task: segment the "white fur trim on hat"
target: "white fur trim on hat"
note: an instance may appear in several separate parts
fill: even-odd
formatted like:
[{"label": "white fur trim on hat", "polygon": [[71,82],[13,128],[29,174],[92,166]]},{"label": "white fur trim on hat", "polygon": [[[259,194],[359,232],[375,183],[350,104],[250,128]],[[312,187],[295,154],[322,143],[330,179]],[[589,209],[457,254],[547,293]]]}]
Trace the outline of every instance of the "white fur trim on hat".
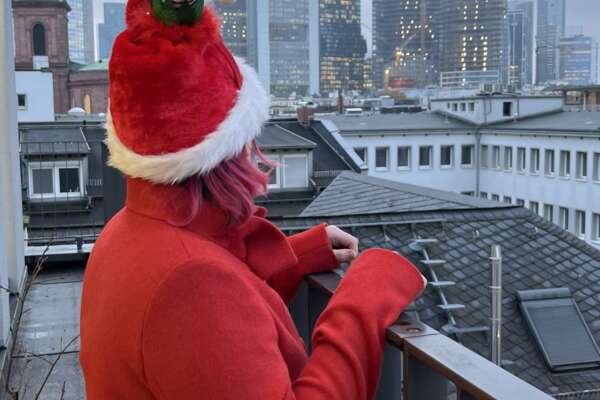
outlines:
[{"label": "white fur trim on hat", "polygon": [[204,175],[216,167],[223,161],[238,155],[249,141],[258,136],[264,123],[269,118],[269,98],[259,81],[256,73],[252,67],[248,66],[244,60],[236,58],[237,63],[243,78],[243,83],[234,106],[215,131],[209,134],[199,143],[191,147],[176,152],[158,155],[141,155],[131,150],[122,143],[118,137],[109,110],[107,114],[106,129],[107,133],[106,142],[110,152],[109,164],[130,177],[141,178],[157,184],[175,184],[193,175]]}]

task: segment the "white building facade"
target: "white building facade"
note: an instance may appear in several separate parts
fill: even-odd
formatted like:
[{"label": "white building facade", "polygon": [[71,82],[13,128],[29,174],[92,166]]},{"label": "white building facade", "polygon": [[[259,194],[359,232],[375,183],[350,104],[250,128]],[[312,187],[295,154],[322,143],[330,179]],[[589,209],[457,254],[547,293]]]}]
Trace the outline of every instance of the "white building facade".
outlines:
[{"label": "white building facade", "polygon": [[369,175],[444,190],[454,191],[527,207],[544,217],[592,244],[600,247],[600,112],[562,112],[562,98],[554,96],[518,97],[510,95],[432,100],[431,107],[435,111],[418,114],[356,116],[332,116],[325,126],[342,136],[346,146],[353,149],[363,161],[365,170]]},{"label": "white building facade", "polygon": [[53,75],[51,71],[46,71],[37,70],[33,71],[16,71],[17,111],[18,122],[42,122],[53,121],[55,117],[54,102],[53,79]]}]

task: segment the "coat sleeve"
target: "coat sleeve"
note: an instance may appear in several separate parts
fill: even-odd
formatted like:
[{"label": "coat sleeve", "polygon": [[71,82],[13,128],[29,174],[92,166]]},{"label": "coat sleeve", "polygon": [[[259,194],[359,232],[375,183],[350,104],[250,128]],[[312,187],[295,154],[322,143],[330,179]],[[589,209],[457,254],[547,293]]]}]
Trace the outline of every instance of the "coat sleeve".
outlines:
[{"label": "coat sleeve", "polygon": [[287,269],[271,278],[269,283],[280,295],[286,304],[289,304],[297,292],[304,277],[309,274],[329,271],[339,266],[332,249],[331,243],[326,233],[326,224],[320,224],[306,231],[290,236],[288,240],[299,262],[294,267]]},{"label": "coat sleeve", "polygon": [[239,273],[240,265],[226,266],[208,263],[182,265],[162,284],[147,311],[142,336],[142,354],[146,381],[154,396],[159,400],[197,398],[265,400],[364,400],[373,398],[379,377],[386,328],[422,289],[423,285],[419,272],[408,262],[392,252],[377,250],[363,253],[353,265],[318,322],[313,337],[314,350],[300,376],[294,382],[290,379],[288,369],[278,346],[278,336],[272,313],[261,296]]}]

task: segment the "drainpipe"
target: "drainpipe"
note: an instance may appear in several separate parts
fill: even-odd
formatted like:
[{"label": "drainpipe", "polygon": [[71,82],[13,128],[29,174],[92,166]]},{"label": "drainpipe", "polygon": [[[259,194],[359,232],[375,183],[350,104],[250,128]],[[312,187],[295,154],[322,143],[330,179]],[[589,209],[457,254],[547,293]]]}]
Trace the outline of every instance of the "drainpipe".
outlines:
[{"label": "drainpipe", "polygon": [[[14,59],[12,13],[11,1],[4,1],[0,7],[0,73],[0,222],[0,278],[0,285],[13,291],[18,291],[24,273],[23,234],[20,169],[18,147],[15,71]],[[9,304],[8,293],[4,289],[0,293],[0,341],[6,346],[9,333]]]},{"label": "drainpipe", "polygon": [[480,160],[481,156],[481,134],[480,129],[478,126],[475,131],[475,138],[476,142],[475,147],[475,164],[476,162],[475,168],[476,174],[475,197],[478,198],[480,197],[480,172],[481,164]]},{"label": "drainpipe", "polygon": [[501,333],[502,323],[501,319],[502,313],[502,262],[501,247],[498,245],[493,245],[491,249],[490,259],[491,265],[490,281],[491,297],[491,330],[490,334],[491,340],[490,357],[492,362],[501,367]]}]

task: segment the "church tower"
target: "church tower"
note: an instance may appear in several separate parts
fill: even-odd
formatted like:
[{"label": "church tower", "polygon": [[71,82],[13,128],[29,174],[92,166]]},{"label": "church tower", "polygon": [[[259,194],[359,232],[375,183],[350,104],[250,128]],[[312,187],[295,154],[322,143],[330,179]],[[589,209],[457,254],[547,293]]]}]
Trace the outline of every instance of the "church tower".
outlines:
[{"label": "church tower", "polygon": [[67,82],[69,78],[68,22],[67,15],[71,9],[65,0],[12,0],[15,44],[15,66],[17,70],[48,69],[53,72],[54,90],[54,104],[56,113],[66,113],[69,108],[69,91]]}]

